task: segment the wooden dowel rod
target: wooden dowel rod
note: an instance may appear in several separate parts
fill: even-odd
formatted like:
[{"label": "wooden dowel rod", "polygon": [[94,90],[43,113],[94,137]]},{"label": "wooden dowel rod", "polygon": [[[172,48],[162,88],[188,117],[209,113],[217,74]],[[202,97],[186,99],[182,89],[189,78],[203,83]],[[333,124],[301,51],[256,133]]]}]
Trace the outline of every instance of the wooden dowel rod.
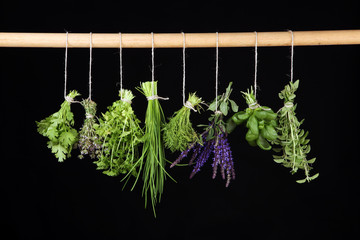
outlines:
[{"label": "wooden dowel rod", "polygon": [[[329,31],[293,31],[294,37],[294,46],[332,45],[349,45],[360,44],[360,30],[333,30]],[[66,43],[66,33],[16,33],[0,32],[0,47],[25,47],[64,48]],[[255,44],[255,32],[233,32],[231,33],[219,33],[219,47],[253,47]],[[291,46],[291,33],[286,31],[281,32],[258,32],[258,46]],[[194,48],[215,47],[216,43],[216,33],[185,33],[186,43],[186,48]],[[122,48],[151,48],[151,33],[122,33]],[[183,48],[183,37],[181,33],[154,33],[154,44],[155,48]],[[92,33],[92,48],[119,48],[119,33]],[[89,48],[90,42],[89,33],[68,33],[68,44],[69,48]]]}]

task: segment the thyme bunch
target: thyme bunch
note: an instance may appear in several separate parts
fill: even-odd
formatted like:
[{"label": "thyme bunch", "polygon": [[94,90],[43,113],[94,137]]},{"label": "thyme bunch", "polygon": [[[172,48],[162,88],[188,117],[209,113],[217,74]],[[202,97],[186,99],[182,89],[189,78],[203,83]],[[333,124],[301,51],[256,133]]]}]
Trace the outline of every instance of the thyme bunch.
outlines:
[{"label": "thyme bunch", "polygon": [[98,126],[96,122],[96,108],[97,106],[95,102],[87,98],[80,102],[84,108],[85,112],[85,118],[84,123],[79,133],[79,140],[77,146],[80,151],[79,159],[83,159],[85,155],[89,155],[91,159],[100,158],[101,154],[101,140],[96,132],[96,127]]}]

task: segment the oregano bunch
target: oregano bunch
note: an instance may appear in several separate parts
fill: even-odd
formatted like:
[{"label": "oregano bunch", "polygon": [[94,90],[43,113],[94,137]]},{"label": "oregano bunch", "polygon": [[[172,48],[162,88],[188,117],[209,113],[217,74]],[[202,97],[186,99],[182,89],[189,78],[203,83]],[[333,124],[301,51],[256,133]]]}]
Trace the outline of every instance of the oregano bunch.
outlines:
[{"label": "oregano bunch", "polygon": [[248,130],[245,137],[250,146],[258,146],[264,150],[269,150],[273,147],[269,144],[277,139],[277,133],[275,129],[277,125],[276,119],[277,115],[271,108],[258,104],[254,95],[252,87],[246,92],[242,92],[248,106],[245,110],[234,114],[231,118],[227,123],[227,128],[229,132],[233,131],[236,126],[244,123]]},{"label": "oregano bunch", "polygon": [[66,96],[66,100],[61,104],[59,111],[54,113],[48,117],[44,119],[39,122],[36,122],[37,126],[37,130],[40,134],[49,139],[47,143],[48,148],[50,148],[52,153],[55,155],[59,162],[63,162],[67,158],[71,156],[71,151],[74,145],[78,139],[78,134],[77,130],[73,128],[74,122],[74,116],[72,112],[70,106],[74,99],[76,97],[80,95],[75,89]]},{"label": "oregano bunch", "polygon": [[85,113],[85,119],[82,127],[79,133],[79,140],[77,146],[80,151],[79,159],[83,159],[85,155],[89,155],[91,159],[98,158],[101,156],[101,142],[100,138],[96,132],[96,127],[98,126],[96,120],[96,107],[97,107],[96,103],[89,98],[84,99],[79,103],[84,107]]},{"label": "oregano bunch", "polygon": [[289,83],[279,94],[279,98],[284,100],[284,106],[278,111],[278,120],[279,124],[277,128],[278,132],[278,138],[276,143],[280,145],[281,149],[273,149],[280,152],[282,155],[273,155],[275,162],[283,165],[284,167],[291,168],[291,173],[294,174],[300,169],[305,170],[305,178],[297,181],[299,183],[309,182],[319,176],[318,173],[310,177],[311,164],[315,162],[316,158],[307,159],[307,155],[310,151],[309,139],[307,138],[309,132],[300,128],[304,120],[299,121],[296,116],[296,109],[297,105],[293,103],[296,96],[295,92],[298,88],[299,84],[299,80],[296,81]]},{"label": "oregano bunch", "polygon": [[99,120],[99,124],[95,126],[96,130],[96,133],[102,141],[101,146],[101,152],[98,160],[94,162],[97,166],[97,170],[103,170],[103,173],[109,176],[116,176],[120,174],[127,174],[137,176],[138,174],[136,165],[139,155],[139,147],[142,142],[143,131],[139,125],[140,121],[136,116],[131,106],[131,102],[134,96],[130,90],[122,89],[118,94],[123,98],[116,101],[109,107],[107,112],[103,113]]},{"label": "oregano bunch", "polygon": [[[221,95],[211,103],[208,109],[213,112],[209,119],[210,125],[200,125],[204,127],[204,131],[201,135],[203,143],[193,142],[187,149],[182,152],[178,158],[174,161],[170,167],[172,167],[179,163],[183,159],[193,150],[193,153],[188,165],[194,164],[194,167],[190,175],[190,179],[197,173],[210,157],[211,153],[213,153],[213,161],[212,165],[213,169],[212,179],[216,177],[219,165],[220,167],[221,175],[224,181],[226,177],[226,187],[229,186],[231,179],[235,179],[235,175],[234,164],[231,150],[227,138],[228,134],[226,131],[225,123],[223,117],[228,115],[230,109],[234,112],[238,112],[238,105],[233,100],[229,99],[232,90],[231,86],[233,82],[230,82],[225,93]],[[220,106],[219,111],[215,106]]]},{"label": "oregano bunch", "polygon": [[198,143],[202,143],[201,139],[198,134],[194,129],[190,120],[190,116],[191,110],[198,111],[200,110],[200,103],[202,102],[201,98],[197,97],[195,93],[190,93],[187,101],[183,107],[179,110],[170,118],[168,123],[166,123],[163,129],[163,136],[165,147],[169,149],[173,152],[178,151],[184,151],[190,144],[195,142]]}]

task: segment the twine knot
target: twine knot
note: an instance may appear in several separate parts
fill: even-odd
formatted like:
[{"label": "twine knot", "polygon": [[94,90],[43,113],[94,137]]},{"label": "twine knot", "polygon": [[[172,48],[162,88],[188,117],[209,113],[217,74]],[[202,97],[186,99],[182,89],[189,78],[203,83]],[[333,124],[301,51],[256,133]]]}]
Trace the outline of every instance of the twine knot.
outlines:
[{"label": "twine knot", "polygon": [[159,99],[162,100],[169,100],[169,98],[164,98],[157,95],[153,95],[148,97],[147,98],[148,101],[153,100]]},{"label": "twine knot", "polygon": [[193,104],[189,101],[185,101],[187,102],[183,105],[186,107],[194,111],[194,112],[198,112],[197,111],[194,107]]}]

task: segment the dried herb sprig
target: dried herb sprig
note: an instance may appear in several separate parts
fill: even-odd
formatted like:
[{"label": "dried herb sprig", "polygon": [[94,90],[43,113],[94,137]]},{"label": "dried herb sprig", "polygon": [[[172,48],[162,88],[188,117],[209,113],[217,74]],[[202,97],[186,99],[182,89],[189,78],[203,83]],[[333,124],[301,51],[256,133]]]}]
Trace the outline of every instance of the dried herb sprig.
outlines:
[{"label": "dried herb sprig", "polygon": [[180,155],[172,164],[170,167],[172,167],[179,163],[183,159],[193,150],[193,154],[190,160],[189,165],[195,162],[194,167],[190,175],[191,179],[201,168],[209,158],[212,152],[213,154],[213,161],[212,165],[213,169],[212,179],[216,178],[218,166],[220,166],[222,179],[225,179],[226,174],[226,187],[228,187],[231,179],[235,179],[235,173],[233,159],[231,150],[227,138],[227,134],[223,117],[227,115],[230,109],[234,112],[238,112],[238,106],[234,101],[229,99],[232,89],[231,87],[232,83],[231,81],[225,93],[218,97],[218,103],[220,107],[220,110],[216,110],[216,99],[210,104],[209,109],[214,112],[209,119],[210,123],[209,125],[201,125],[204,127],[204,131],[201,135],[204,145],[194,141],[185,151],[183,151]]},{"label": "dried herb sprig", "polygon": [[[157,81],[148,81],[141,84],[140,88],[137,89],[144,94],[148,101],[145,119],[145,133],[143,137],[143,143],[142,154],[136,164],[142,172],[143,186],[142,195],[145,199],[145,208],[147,205],[147,199],[149,194],[150,196],[154,215],[156,216],[155,205],[160,202],[164,187],[164,183],[167,175],[171,178],[165,170],[165,162],[166,164],[165,151],[161,131],[165,123],[165,117],[157,96]],[[138,175],[133,187],[134,187],[139,177]]]},{"label": "dried herb sprig", "polygon": [[313,158],[307,161],[307,155],[310,151],[309,139],[307,137],[309,132],[302,129],[300,127],[304,120],[298,121],[295,111],[297,106],[294,102],[295,96],[296,98],[295,92],[298,88],[299,84],[299,80],[290,83],[279,93],[279,98],[284,100],[284,107],[281,108],[278,113],[278,119],[279,125],[277,128],[279,135],[276,143],[282,147],[278,151],[283,153],[280,155],[273,155],[275,162],[283,165],[284,167],[291,168],[291,173],[294,174],[300,169],[305,170],[305,178],[297,181],[299,183],[309,182],[319,176],[319,173],[312,176],[310,176],[311,165],[315,162],[316,158]]},{"label": "dried herb sprig", "polygon": [[142,142],[143,131],[139,125],[140,121],[136,116],[131,106],[131,100],[135,97],[130,90],[122,89],[118,94],[123,98],[116,101],[109,107],[107,112],[99,119],[99,123],[96,128],[96,132],[102,141],[102,149],[101,154],[97,161],[94,162],[99,170],[104,170],[103,173],[110,176],[116,176],[120,174],[125,174],[137,176],[138,174],[136,164],[139,154],[138,148]]},{"label": "dried herb sprig", "polygon": [[187,101],[183,107],[179,111],[175,112],[173,116],[170,118],[168,123],[164,125],[163,131],[163,135],[165,147],[169,149],[173,152],[178,151],[184,151],[192,142],[200,143],[202,142],[197,132],[193,129],[192,124],[190,120],[190,114],[191,110],[198,111],[200,110],[200,103],[202,102],[201,98],[197,97],[195,93],[190,93]]},{"label": "dried herb sprig", "polygon": [[88,98],[81,101],[81,105],[84,107],[85,113],[85,118],[84,123],[79,133],[79,140],[77,146],[80,151],[79,159],[83,159],[85,155],[89,155],[91,159],[100,158],[101,154],[101,140],[97,133],[96,134],[96,129],[98,125],[96,122],[96,108],[97,106],[95,102]]},{"label": "dried herb sprig", "polygon": [[71,156],[71,151],[78,138],[78,134],[77,130],[73,128],[74,122],[74,116],[72,112],[70,107],[71,103],[75,97],[80,95],[75,89],[66,96],[66,100],[62,103],[59,111],[40,121],[41,122],[36,122],[37,126],[37,131],[42,135],[48,138],[49,140],[47,143],[48,148],[50,148],[52,153],[54,153],[59,162],[63,162],[67,158]]}]

